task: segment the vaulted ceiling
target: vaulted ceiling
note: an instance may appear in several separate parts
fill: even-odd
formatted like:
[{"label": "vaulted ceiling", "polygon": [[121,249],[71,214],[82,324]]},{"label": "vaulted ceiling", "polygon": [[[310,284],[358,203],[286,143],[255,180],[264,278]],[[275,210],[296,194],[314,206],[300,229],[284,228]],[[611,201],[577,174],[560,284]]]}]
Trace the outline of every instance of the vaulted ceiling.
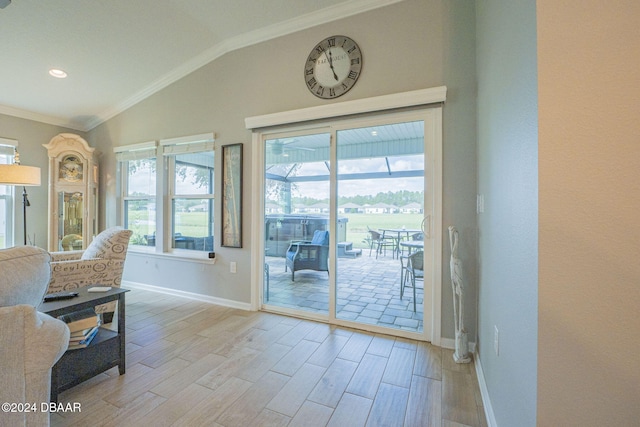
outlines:
[{"label": "vaulted ceiling", "polygon": [[[0,113],[87,131],[200,67],[232,50],[383,6],[400,0],[121,0],[96,1],[75,0],[14,0],[0,10]],[[51,68],[63,69],[68,75],[64,80],[48,75]]]}]

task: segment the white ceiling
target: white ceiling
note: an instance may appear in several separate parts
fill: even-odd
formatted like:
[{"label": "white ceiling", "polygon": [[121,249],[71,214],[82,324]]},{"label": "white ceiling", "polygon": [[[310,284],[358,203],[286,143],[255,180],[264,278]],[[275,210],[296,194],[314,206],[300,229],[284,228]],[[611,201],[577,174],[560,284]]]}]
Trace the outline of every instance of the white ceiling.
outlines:
[{"label": "white ceiling", "polygon": [[[87,131],[173,82],[229,51],[396,2],[401,0],[12,0],[11,4],[0,10],[0,113]],[[52,68],[61,68],[69,74],[62,80],[51,77],[47,71]]]}]

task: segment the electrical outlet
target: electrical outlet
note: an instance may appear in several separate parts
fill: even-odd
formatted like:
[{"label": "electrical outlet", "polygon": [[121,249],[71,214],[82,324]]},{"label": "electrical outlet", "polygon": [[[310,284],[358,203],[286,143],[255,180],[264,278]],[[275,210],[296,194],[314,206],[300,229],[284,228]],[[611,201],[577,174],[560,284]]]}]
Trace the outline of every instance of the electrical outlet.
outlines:
[{"label": "electrical outlet", "polygon": [[236,273],[237,271],[237,263],[235,262],[230,262],[230,273]]},{"label": "electrical outlet", "polygon": [[496,325],[494,325],[494,350],[497,357],[499,354],[499,331]]},{"label": "electrical outlet", "polygon": [[485,212],[484,211],[484,197],[482,194],[478,194],[477,197],[477,214]]}]

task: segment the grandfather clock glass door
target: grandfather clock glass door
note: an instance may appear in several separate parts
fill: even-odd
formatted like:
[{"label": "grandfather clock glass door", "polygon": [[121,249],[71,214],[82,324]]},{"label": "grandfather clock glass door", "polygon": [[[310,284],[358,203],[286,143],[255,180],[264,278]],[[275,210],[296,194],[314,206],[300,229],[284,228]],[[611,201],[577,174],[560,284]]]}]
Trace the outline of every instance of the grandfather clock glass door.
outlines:
[{"label": "grandfather clock glass door", "polygon": [[84,217],[83,194],[80,192],[70,192],[60,191],[58,198],[58,225],[60,245],[62,250],[68,251],[71,250],[79,250],[83,248],[83,221]]}]

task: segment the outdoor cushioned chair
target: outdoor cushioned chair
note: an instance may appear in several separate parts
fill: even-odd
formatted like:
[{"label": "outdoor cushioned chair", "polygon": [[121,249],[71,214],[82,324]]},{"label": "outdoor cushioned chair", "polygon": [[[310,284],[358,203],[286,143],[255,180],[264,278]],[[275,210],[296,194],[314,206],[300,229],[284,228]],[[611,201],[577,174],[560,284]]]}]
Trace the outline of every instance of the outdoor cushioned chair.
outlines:
[{"label": "outdoor cushioned chair", "polygon": [[[47,293],[52,293],[71,290],[83,287],[97,285],[103,286],[120,287],[129,241],[133,231],[116,227],[112,227],[98,234],[84,251],[51,252],[51,279]],[[116,302],[112,302],[96,307],[96,313],[103,314],[103,323],[110,323],[115,307]]]},{"label": "outdoor cushioned chair", "polygon": [[311,241],[302,241],[292,242],[286,252],[286,260],[285,271],[287,271],[287,267],[291,269],[293,282],[295,271],[302,270],[328,271],[329,239],[329,231],[316,230]]},{"label": "outdoor cushioned chair", "polygon": [[42,301],[48,286],[50,274],[50,255],[42,249],[30,246],[24,246],[0,250],[0,383],[0,401],[19,404],[34,403],[38,406],[32,411],[3,412],[0,416],[0,426],[49,426],[49,413],[41,410],[41,403],[50,402],[51,371],[53,366],[66,350],[69,342],[69,330],[64,322],[37,311],[37,307]]}]

